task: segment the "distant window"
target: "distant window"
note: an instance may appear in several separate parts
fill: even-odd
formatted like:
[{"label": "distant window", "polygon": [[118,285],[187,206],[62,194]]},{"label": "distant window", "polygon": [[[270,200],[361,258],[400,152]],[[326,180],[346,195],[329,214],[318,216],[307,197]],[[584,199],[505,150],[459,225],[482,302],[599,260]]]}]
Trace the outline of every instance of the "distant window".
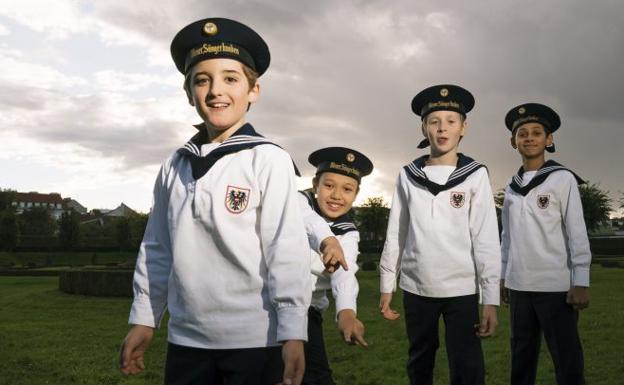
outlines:
[{"label": "distant window", "polygon": [[40,202],[35,202],[35,207],[39,207],[40,206]]},{"label": "distant window", "polygon": [[27,202],[27,207],[32,207],[32,202]]},{"label": "distant window", "polygon": [[25,205],[25,202],[19,202],[19,206],[21,207],[25,207],[26,203]]},{"label": "distant window", "polygon": [[12,202],[12,206],[17,206],[18,204],[18,202]]},{"label": "distant window", "polygon": [[61,209],[62,208],[61,203],[57,203],[56,206],[57,209]]}]

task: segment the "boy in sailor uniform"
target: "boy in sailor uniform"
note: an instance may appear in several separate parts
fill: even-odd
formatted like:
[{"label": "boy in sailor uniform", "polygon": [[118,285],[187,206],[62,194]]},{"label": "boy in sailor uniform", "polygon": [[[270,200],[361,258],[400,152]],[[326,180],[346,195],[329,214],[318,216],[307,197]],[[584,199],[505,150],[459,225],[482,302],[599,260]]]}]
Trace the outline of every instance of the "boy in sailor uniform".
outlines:
[{"label": "boy in sailor uniform", "polygon": [[[322,315],[329,305],[326,291],[331,290],[334,298],[339,331],[344,341],[349,344],[367,346],[364,336],[364,325],[356,317],[359,286],[355,274],[358,269],[357,265],[359,234],[349,214],[359,189],[361,178],[371,173],[373,168],[372,162],[364,155],[357,151],[342,147],[330,147],[315,151],[309,157],[309,162],[318,169],[313,180],[313,189],[303,192],[300,198],[309,237],[325,238],[334,235],[339,239],[348,268],[338,269],[330,275],[317,252],[311,252],[312,300],[308,313],[308,341],[305,346],[306,367],[303,384],[310,385],[334,385],[324,344],[322,324],[323,320]],[[312,221],[307,219],[319,215],[324,219],[325,231],[332,229],[329,234],[323,235],[323,223],[311,229]],[[312,250],[316,249],[311,242]]]},{"label": "boy in sailor uniform", "polygon": [[182,29],[172,40],[171,53],[178,70],[185,75],[184,87],[189,101],[203,121],[197,134],[164,162],[155,183],[153,206],[137,260],[134,278],[134,298],[129,319],[132,326],[120,350],[120,368],[124,374],[137,374],[144,368],[143,357],[167,307],[170,317],[168,327],[168,348],[165,372],[165,384],[300,384],[304,370],[303,342],[307,339],[307,311],[310,301],[309,268],[300,258],[310,253],[296,191],[293,161],[284,150],[259,134],[244,119],[249,106],[258,100],[260,88],[257,78],[268,69],[270,55],[266,43],[256,32],[241,23],[223,18],[211,18],[195,22]]},{"label": "boy in sailor uniform", "polygon": [[[484,364],[480,338],[493,335],[497,324],[496,308],[499,304],[500,248],[494,202],[486,167],[458,152],[458,145],[467,128],[466,115],[474,105],[474,99],[469,91],[454,85],[436,85],[423,90],[412,99],[413,113],[422,117],[422,132],[425,138],[417,147],[424,148],[430,145],[430,154],[416,159],[401,170],[397,180],[390,213],[386,240],[380,262],[380,310],[386,318],[392,319],[398,316],[390,306],[398,275],[403,294],[406,328],[409,344],[407,371],[411,384],[431,384],[436,351],[438,347],[438,322],[441,315],[445,324],[446,347],[449,365],[451,384],[484,384]],[[483,304],[479,320],[479,295]]]},{"label": "boy in sailor uniform", "polygon": [[583,181],[575,174],[553,160],[545,160],[545,151],[554,152],[553,133],[560,127],[560,117],[550,107],[535,103],[527,103],[515,107],[506,114],[505,123],[512,135],[511,144],[521,155],[523,164],[506,188],[502,217],[502,275],[501,288],[503,300],[508,300],[510,305],[512,363],[511,372],[511,385],[535,384],[542,331],[554,363],[557,384],[584,384],[582,348],[577,329],[578,311],[587,307],[589,302],[589,273],[591,256],[578,187]]}]

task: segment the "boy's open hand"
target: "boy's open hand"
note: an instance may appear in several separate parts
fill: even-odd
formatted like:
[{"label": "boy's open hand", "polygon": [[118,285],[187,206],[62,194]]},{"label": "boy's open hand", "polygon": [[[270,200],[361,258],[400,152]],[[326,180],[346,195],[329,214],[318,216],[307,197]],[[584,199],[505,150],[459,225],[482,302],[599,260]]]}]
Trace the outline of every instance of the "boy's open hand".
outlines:
[{"label": "boy's open hand", "polygon": [[339,332],[344,342],[351,345],[359,345],[365,347],[369,346],[368,345],[364,338],[365,328],[363,324],[356,316],[355,312],[351,309],[344,309],[338,313],[338,326]]},{"label": "boy's open hand", "polygon": [[379,307],[383,317],[387,319],[392,321],[398,319],[400,316],[400,314],[394,310],[390,308],[390,304],[392,299],[393,293],[381,293]]},{"label": "boy's open hand", "polygon": [[566,302],[572,306],[576,310],[582,310],[588,307],[590,299],[589,292],[589,287],[573,286],[567,293]]},{"label": "boy's open hand", "polygon": [[299,340],[289,340],[284,342],[282,349],[282,357],[284,365],[283,381],[278,385],[300,385],[303,379],[305,368],[305,358],[303,341]]},{"label": "boy's open hand", "polygon": [[154,329],[150,327],[142,325],[133,325],[122,343],[119,354],[119,367],[123,374],[137,374],[141,372],[145,369],[144,360],[144,355],[154,335]]},{"label": "boy's open hand", "polygon": [[490,337],[494,335],[496,328],[498,324],[497,317],[497,311],[496,306],[492,305],[483,305],[482,310],[482,316],[479,324],[474,326],[477,329],[476,334],[477,336],[483,338]]},{"label": "boy's open hand", "polygon": [[344,257],[344,253],[342,248],[337,238],[332,236],[326,238],[322,241],[320,246],[321,256],[327,272],[332,273],[342,266],[344,270],[348,270],[348,266]]}]

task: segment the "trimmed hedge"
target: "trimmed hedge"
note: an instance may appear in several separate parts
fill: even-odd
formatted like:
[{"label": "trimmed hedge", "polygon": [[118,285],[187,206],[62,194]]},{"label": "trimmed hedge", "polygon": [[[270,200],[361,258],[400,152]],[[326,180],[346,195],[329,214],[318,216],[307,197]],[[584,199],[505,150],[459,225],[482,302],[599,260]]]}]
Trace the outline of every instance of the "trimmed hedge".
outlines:
[{"label": "trimmed hedge", "polygon": [[624,237],[596,237],[592,238],[589,238],[590,246],[592,253],[596,254],[605,255],[624,255]]},{"label": "trimmed hedge", "polygon": [[58,276],[60,272],[59,270],[53,271],[55,270],[43,270],[21,269],[0,269],[0,276]]},{"label": "trimmed hedge", "polygon": [[66,270],[60,272],[59,279],[59,290],[69,294],[75,294],[95,296],[110,296],[133,297],[132,285],[133,275],[133,270],[119,270],[115,271],[107,270]]}]

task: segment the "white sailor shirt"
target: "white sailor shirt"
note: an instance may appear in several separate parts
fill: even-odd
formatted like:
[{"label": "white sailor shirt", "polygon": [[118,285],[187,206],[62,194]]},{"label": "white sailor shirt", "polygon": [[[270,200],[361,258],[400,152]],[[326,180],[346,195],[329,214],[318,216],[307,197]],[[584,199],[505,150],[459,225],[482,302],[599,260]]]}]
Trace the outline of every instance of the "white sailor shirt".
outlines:
[{"label": "white sailor shirt", "polygon": [[[359,291],[358,281],[355,275],[358,270],[357,258],[359,254],[359,231],[346,215],[338,219],[334,222],[326,220],[317,213],[318,208],[313,195],[302,193],[299,198],[311,247],[310,260],[312,295],[311,306],[320,311],[326,310],[330,304],[326,294],[326,290],[331,290],[336,305],[336,316],[341,310],[350,309],[357,313],[357,298]],[[342,267],[331,273],[326,272],[319,252],[320,242],[328,236],[334,236],[339,240],[349,269],[345,271]]]},{"label": "white sailor shirt", "polygon": [[432,181],[424,171],[426,156],[417,159],[402,169],[397,180],[390,213],[386,239],[380,262],[380,292],[389,293],[396,290],[396,277],[400,274],[400,287],[404,290],[421,296],[443,298],[480,293],[482,304],[499,305],[500,247],[494,202],[486,167],[459,153],[458,164],[444,185]]},{"label": "white sailor shirt", "polygon": [[502,235],[502,274],[507,288],[524,291],[556,292],[567,291],[573,286],[589,287],[591,256],[577,181],[582,182],[575,174],[553,161],[549,161],[534,174],[533,178],[526,178],[521,169],[510,181],[505,190],[505,197],[502,215],[503,230]]},{"label": "white sailor shirt", "polygon": [[[298,202],[292,160],[285,151],[262,138],[247,124],[221,145],[207,144],[200,146],[192,141],[165,161],[155,182],[153,206],[138,256],[134,278],[134,296],[129,323],[157,327],[167,305],[170,316],[168,331],[168,342],[185,346],[212,349],[225,349],[273,346],[284,340],[307,340],[307,311],[310,301],[309,266],[302,262],[309,251],[305,230]],[[211,156],[227,146],[243,146],[237,153],[222,152],[215,163]],[[195,158],[185,155],[184,151],[192,151]]]}]

